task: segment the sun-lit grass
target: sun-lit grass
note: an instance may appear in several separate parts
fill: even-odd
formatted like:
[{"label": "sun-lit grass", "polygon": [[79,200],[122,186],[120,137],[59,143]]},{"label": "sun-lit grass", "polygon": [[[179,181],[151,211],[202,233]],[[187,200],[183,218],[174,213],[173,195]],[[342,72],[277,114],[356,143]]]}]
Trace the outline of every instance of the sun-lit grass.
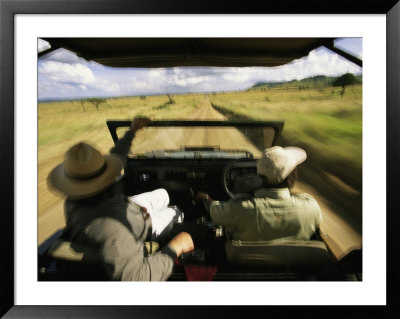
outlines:
[{"label": "sun-lit grass", "polygon": [[106,125],[106,120],[113,119],[131,120],[135,116],[141,115],[150,117],[154,120],[171,119],[180,119],[191,113],[204,103],[204,95],[185,95],[173,96],[175,103],[168,104],[169,100],[167,96],[128,97],[107,99],[105,103],[99,105],[98,111],[93,103],[76,101],[47,102],[38,104],[38,217],[40,230],[38,234],[38,242],[40,243],[48,237],[58,227],[63,227],[65,222],[62,207],[62,198],[51,192],[47,184],[47,177],[55,166],[62,162],[64,153],[72,146],[81,141],[85,141],[97,148],[101,153],[108,153],[114,144]]},{"label": "sun-lit grass", "polygon": [[[347,88],[342,98],[340,94],[340,88],[332,88],[301,90],[294,88],[284,89],[254,90],[243,92],[209,94],[210,101],[221,110],[228,111],[230,117],[258,120],[285,120],[282,143],[304,146],[312,159],[319,158],[319,165],[327,164],[336,171],[328,171],[335,176],[346,177],[353,182],[349,185],[361,185],[362,133],[362,89],[360,85]],[[129,120],[138,115],[147,116],[154,120],[183,119],[193,114],[205,101],[205,94],[188,94],[184,95],[173,95],[174,103],[170,105],[168,96],[125,97],[119,98],[110,98],[96,110],[94,104],[88,102],[72,101],[38,103],[38,217],[58,214],[58,222],[60,226],[64,223],[61,202],[62,200],[49,191],[46,181],[49,172],[61,161],[66,150],[74,144],[83,140],[98,148],[103,153],[107,153],[114,144],[106,126],[106,120],[115,119]],[[39,243],[52,233],[48,231],[40,232]],[[42,213],[51,210],[51,215]],[[57,204],[61,208],[55,211]]]},{"label": "sun-lit grass", "polygon": [[[330,162],[347,163],[361,175],[362,157],[362,85],[347,87],[344,96],[340,94],[341,88],[329,88],[300,90],[296,88],[281,88],[253,90],[229,93],[215,93],[209,95],[211,103],[223,111],[228,111],[230,117],[257,120],[284,120],[285,124],[281,140],[286,144],[306,146],[307,150]],[[38,144],[41,149],[45,146],[60,150],[60,143],[66,147],[81,139],[91,141],[103,151],[107,152],[112,145],[111,137],[105,125],[107,119],[130,119],[138,115],[148,116],[154,120],[181,119],[189,115],[204,102],[204,95],[200,94],[172,95],[175,103],[171,104],[167,96],[127,97],[108,99],[96,109],[93,103],[77,101],[67,101],[47,103],[38,103]],[[39,159],[43,158],[39,153]]]},{"label": "sun-lit grass", "polygon": [[125,119],[129,120],[138,115],[147,116],[155,120],[176,119],[185,117],[185,115],[190,113],[204,101],[204,95],[179,95],[173,97],[175,103],[168,104],[169,100],[167,96],[148,96],[144,98],[137,97],[115,98],[106,99],[106,102],[99,105],[99,110],[96,109],[93,103],[76,101],[68,101],[45,103],[39,103],[38,108],[38,145],[41,146],[62,141],[69,138],[80,137],[84,138],[92,132],[98,130],[106,139],[111,138],[105,124],[106,120],[113,119]]},{"label": "sun-lit grass", "polygon": [[[286,90],[285,88],[264,90],[251,90],[243,92],[210,95],[210,102],[223,111],[227,111],[231,118],[244,118],[256,120],[284,120],[285,124],[282,136],[283,142],[287,145],[297,145],[306,147],[308,152],[312,152],[321,162],[335,163],[339,166],[347,165],[353,170],[349,173],[354,181],[352,185],[361,185],[362,159],[362,85],[347,87],[344,96],[340,94],[341,88],[332,88],[299,90],[294,88]],[[337,172],[344,168],[336,167]]]}]

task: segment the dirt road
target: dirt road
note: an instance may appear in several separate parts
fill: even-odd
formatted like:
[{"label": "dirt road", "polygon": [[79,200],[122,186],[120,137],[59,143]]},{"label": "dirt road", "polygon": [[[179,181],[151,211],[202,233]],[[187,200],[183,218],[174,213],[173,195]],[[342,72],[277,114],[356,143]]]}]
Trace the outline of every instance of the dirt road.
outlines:
[{"label": "dirt road", "polygon": [[[148,151],[160,149],[178,149],[182,146],[218,146],[222,149],[244,149],[249,151],[255,156],[259,156],[261,151],[252,144],[252,142],[236,129],[231,127],[217,128],[210,127],[204,128],[201,127],[191,128],[179,127],[181,128],[166,128],[162,130],[158,128],[153,129],[149,128],[138,132],[132,146],[134,152],[141,153]],[[208,120],[226,120],[225,116],[213,109],[207,97],[202,106],[185,119]]]},{"label": "dirt road", "polygon": [[[197,129],[195,134],[189,134],[188,130],[181,128],[171,128],[155,135],[149,130],[145,130],[138,133],[134,141],[134,147],[135,151],[144,152],[150,150],[164,148],[176,148],[182,145],[218,145],[222,148],[235,146],[235,148],[248,148],[256,157],[261,152],[255,147],[249,148],[250,143],[240,132],[233,128],[228,128],[225,130],[209,128],[207,129],[201,128]],[[342,257],[348,252],[355,248],[360,248],[362,240],[360,235],[340,218],[333,210],[325,200],[319,196],[318,192],[310,186],[298,182],[294,191],[308,193],[315,197],[322,209],[323,219],[321,230],[324,235],[324,239],[329,247],[338,259]],[[47,209],[40,214],[38,221],[38,234],[39,244],[52,233],[59,228],[64,226],[62,200],[56,199]],[[224,116],[211,107],[208,98],[205,98],[204,103],[194,112],[188,117],[189,119],[212,120],[225,120]]]}]

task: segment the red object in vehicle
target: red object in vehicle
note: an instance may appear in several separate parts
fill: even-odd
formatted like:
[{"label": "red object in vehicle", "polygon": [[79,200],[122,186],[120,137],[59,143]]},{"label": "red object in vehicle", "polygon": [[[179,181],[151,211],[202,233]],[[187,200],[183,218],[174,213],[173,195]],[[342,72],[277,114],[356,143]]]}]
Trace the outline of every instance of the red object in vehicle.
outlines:
[{"label": "red object in vehicle", "polygon": [[191,281],[212,281],[217,271],[217,266],[213,266],[193,265],[185,265],[184,268],[185,274],[186,276],[186,280]]}]

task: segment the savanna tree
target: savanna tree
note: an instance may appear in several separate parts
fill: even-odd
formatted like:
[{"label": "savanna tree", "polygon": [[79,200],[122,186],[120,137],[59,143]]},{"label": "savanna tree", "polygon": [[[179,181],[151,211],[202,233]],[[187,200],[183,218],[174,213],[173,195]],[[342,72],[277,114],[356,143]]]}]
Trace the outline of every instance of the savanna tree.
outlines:
[{"label": "savanna tree", "polygon": [[342,97],[345,91],[345,87],[349,85],[355,84],[357,83],[357,79],[354,75],[350,73],[346,73],[335,80],[332,84],[337,87],[342,87],[341,95]]},{"label": "savanna tree", "polygon": [[80,100],[80,102],[84,111],[85,113],[86,111],[84,104],[84,100]]},{"label": "savanna tree", "polygon": [[175,102],[175,101],[170,94],[167,94],[167,96],[169,100],[167,103],[168,104],[174,104]]},{"label": "savanna tree", "polygon": [[107,100],[103,98],[91,98],[87,99],[87,101],[93,103],[96,108],[97,112],[99,108],[99,105],[106,102]]}]

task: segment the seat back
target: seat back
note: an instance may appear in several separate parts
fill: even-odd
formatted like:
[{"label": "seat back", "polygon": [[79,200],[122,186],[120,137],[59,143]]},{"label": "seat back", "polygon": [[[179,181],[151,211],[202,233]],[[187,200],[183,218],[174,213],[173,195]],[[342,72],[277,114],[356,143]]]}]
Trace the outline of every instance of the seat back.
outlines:
[{"label": "seat back", "polygon": [[84,245],[74,242],[72,242],[62,238],[57,238],[54,242],[49,249],[48,254],[50,256],[53,258],[58,259],[74,262],[94,263],[98,262],[98,257],[95,251]]},{"label": "seat back", "polygon": [[305,241],[296,240],[292,241],[251,241],[229,240],[225,243],[225,247],[228,263],[235,265],[247,266],[266,267],[291,267],[314,266],[322,266],[330,263],[330,257],[326,246],[324,242],[315,240]]},{"label": "seat back", "polygon": [[[64,260],[66,261],[86,263],[98,263],[99,259],[97,253],[92,248],[76,242],[72,242],[62,238],[57,238],[49,249],[48,253],[52,258]],[[150,254],[155,253],[159,248],[159,244],[156,242],[145,242],[144,245],[145,253]]]}]

